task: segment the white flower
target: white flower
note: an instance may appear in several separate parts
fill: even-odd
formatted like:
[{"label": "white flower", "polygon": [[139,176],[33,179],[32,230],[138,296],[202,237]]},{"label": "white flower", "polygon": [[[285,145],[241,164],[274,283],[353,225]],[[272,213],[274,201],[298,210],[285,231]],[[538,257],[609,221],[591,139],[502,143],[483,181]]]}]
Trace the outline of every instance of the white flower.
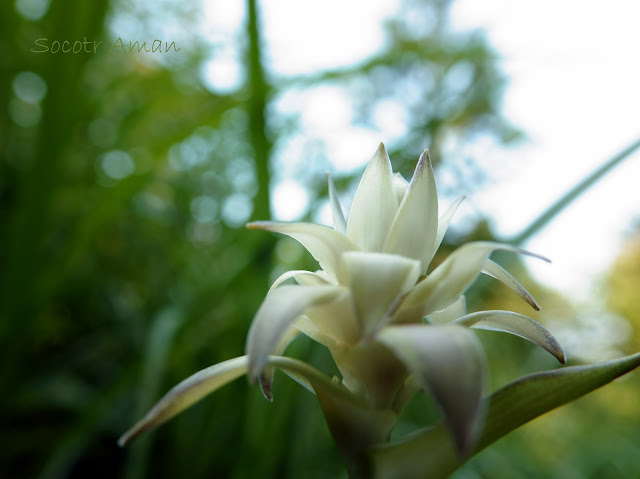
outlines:
[{"label": "white flower", "polygon": [[[295,333],[300,331],[328,347],[343,376],[343,384],[354,393],[364,397],[373,408],[398,410],[397,400],[410,373],[419,385],[430,390],[438,401],[461,448],[466,448],[479,413],[479,407],[484,385],[484,363],[482,351],[475,338],[464,326],[510,332],[538,344],[564,363],[564,355],[557,341],[533,319],[509,311],[488,311],[465,314],[464,292],[482,271],[499,279],[538,310],[536,302],[512,276],[488,258],[493,251],[502,250],[537,256],[509,245],[487,242],[469,243],[458,249],[427,276],[427,269],[442,240],[452,216],[463,198],[458,199],[439,219],[436,187],[428,151],[421,155],[410,184],[394,173],[382,143],[369,164],[359,185],[346,222],[332,182],[328,176],[334,228],[308,223],[255,222],[247,227],[286,234],[300,242],[317,260],[322,270],[316,272],[290,271],[278,278],[255,317],[248,335],[246,350],[249,358],[249,376],[260,381],[266,396],[270,397],[270,368],[266,368],[269,355],[281,353]],[[299,285],[280,285],[292,276]],[[431,317],[431,325],[423,322],[424,316]]]},{"label": "white flower", "polygon": [[[246,355],[202,370],[174,388],[135,427],[121,438],[122,443],[171,417],[200,398],[246,372],[270,400],[273,368],[279,367],[318,395],[333,434],[347,453],[387,439],[396,416],[419,388],[429,390],[438,402],[460,451],[468,451],[479,425],[486,376],[483,350],[469,327],[508,332],[537,343],[564,364],[564,353],[555,339],[535,320],[509,311],[484,311],[467,314],[463,294],[481,272],[497,278],[535,308],[539,309],[532,297],[508,272],[488,258],[495,249],[540,257],[509,245],[487,242],[470,242],[455,251],[433,271],[426,273],[462,197],[439,218],[436,187],[428,150],[421,155],[410,183],[394,172],[382,143],[367,167],[355,195],[349,215],[346,221],[331,179],[328,175],[334,227],[305,223],[254,222],[247,227],[285,234],[300,242],[319,263],[321,271],[289,271],[277,279],[256,314],[247,338]],[[279,355],[299,332],[328,347],[343,377],[338,385],[308,365]],[[292,277],[298,284],[283,284]]]}]

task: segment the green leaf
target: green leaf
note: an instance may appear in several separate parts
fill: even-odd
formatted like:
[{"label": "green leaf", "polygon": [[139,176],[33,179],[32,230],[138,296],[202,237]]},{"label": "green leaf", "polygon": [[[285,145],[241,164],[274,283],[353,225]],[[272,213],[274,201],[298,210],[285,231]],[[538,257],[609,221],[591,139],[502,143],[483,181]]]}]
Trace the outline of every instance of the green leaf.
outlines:
[{"label": "green leaf", "polygon": [[[560,406],[579,398],[640,366],[640,353],[619,359],[591,365],[570,367],[527,376],[508,385],[486,398],[487,412],[485,427],[481,432],[473,454],[477,453],[515,429],[535,418]],[[444,424],[432,428],[423,430],[402,441],[374,449],[370,453],[371,466],[377,479],[402,477],[407,479],[428,477],[432,479],[445,478],[459,467],[463,462],[458,458],[454,441]]]}]

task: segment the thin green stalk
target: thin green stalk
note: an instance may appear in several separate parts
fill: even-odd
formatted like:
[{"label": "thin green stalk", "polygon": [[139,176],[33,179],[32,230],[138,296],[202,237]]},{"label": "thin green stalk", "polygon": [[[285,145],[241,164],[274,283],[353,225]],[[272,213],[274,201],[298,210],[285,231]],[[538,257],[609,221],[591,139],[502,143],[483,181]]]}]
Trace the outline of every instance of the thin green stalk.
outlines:
[{"label": "thin green stalk", "polygon": [[510,239],[505,242],[515,245],[520,245],[536,234],[583,193],[600,180],[612,169],[637,150],[640,146],[640,139],[638,139],[606,162],[577,184],[554,203],[519,234]]},{"label": "thin green stalk", "polygon": [[271,147],[271,143],[267,137],[266,130],[265,114],[269,87],[265,78],[264,68],[262,62],[261,44],[258,11],[255,0],[247,0],[247,9],[248,13],[247,32],[249,40],[249,47],[247,52],[249,97],[248,102],[249,124],[249,140],[254,152],[258,190],[254,199],[254,209],[252,217],[256,219],[270,218],[270,186],[269,162]]}]

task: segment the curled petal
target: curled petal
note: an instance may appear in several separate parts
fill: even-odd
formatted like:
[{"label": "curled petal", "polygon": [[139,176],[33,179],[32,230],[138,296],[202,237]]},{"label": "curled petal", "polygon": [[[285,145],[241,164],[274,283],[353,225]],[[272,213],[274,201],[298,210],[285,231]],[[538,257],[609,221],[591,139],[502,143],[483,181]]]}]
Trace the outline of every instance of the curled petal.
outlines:
[{"label": "curled petal", "polygon": [[534,320],[526,316],[514,312],[494,310],[495,311],[482,311],[469,314],[454,321],[453,324],[457,324],[482,329],[506,332],[524,338],[538,345],[544,349],[557,359],[561,364],[565,364],[565,355],[559,343],[544,327]]},{"label": "curled petal", "polygon": [[[266,399],[271,402],[273,399],[272,392],[272,388],[275,370],[273,366],[266,366],[263,372],[258,378],[261,390]],[[272,353],[274,355],[281,355],[292,341],[301,333],[300,329],[294,326],[290,326],[277,344]]]},{"label": "curled petal", "polygon": [[381,144],[369,163],[364,173],[355,195],[347,222],[347,237],[360,249],[366,251],[381,251],[398,207],[396,196],[393,186],[393,178],[390,160],[383,144]]},{"label": "curled petal", "polygon": [[341,287],[329,286],[301,286],[285,285],[270,291],[258,311],[251,325],[247,338],[246,351],[249,357],[249,376],[252,381],[257,381],[262,374],[266,365],[268,356],[274,352],[280,341],[297,317],[304,313],[306,309],[315,304],[326,303],[333,300],[345,290]]},{"label": "curled petal", "polygon": [[326,177],[328,181],[328,189],[331,209],[332,213],[334,228],[337,231],[343,234],[346,234],[346,222],[340,202],[331,176],[329,172],[326,172]]},{"label": "curled petal", "polygon": [[425,272],[433,254],[438,224],[438,206],[436,186],[428,151],[427,149],[420,157],[410,184],[399,207],[384,245],[383,252],[405,256],[421,262],[421,272]]},{"label": "curled petal", "polygon": [[248,229],[258,229],[285,234],[293,238],[303,245],[318,262],[321,268],[339,281],[344,280],[344,273],[341,264],[341,257],[344,252],[356,249],[355,245],[342,234],[326,226],[309,223],[285,223],[261,221],[247,224]]},{"label": "curled petal", "polygon": [[348,275],[348,284],[353,298],[354,308],[362,330],[365,335],[371,334],[386,322],[398,300],[403,295],[414,285],[420,274],[420,262],[402,256],[379,253],[355,252],[347,252],[343,256]]},{"label": "curled petal", "polygon": [[289,279],[294,278],[299,284],[307,286],[316,285],[331,285],[332,283],[322,275],[316,272],[315,273],[304,270],[291,270],[293,271],[288,271],[279,276],[274,282],[270,288],[271,290],[276,288]]},{"label": "curled petal", "polygon": [[390,348],[415,376],[420,384],[431,392],[441,408],[460,452],[464,454],[468,452],[473,444],[474,437],[478,430],[482,413],[481,400],[485,385],[485,361],[482,349],[476,338],[468,329],[453,325],[437,326],[412,326],[389,326],[380,331],[377,339]]},{"label": "curled petal", "polygon": [[487,260],[482,270],[482,272],[498,280],[513,291],[537,311],[540,311],[540,307],[531,295],[512,275],[498,264],[490,260]]},{"label": "curled petal", "polygon": [[500,250],[529,255],[545,260],[545,258],[509,245],[490,242],[474,242],[463,245],[455,251],[441,264],[409,293],[400,308],[423,308],[423,314],[427,315],[435,311],[439,311],[458,299],[477,277],[482,270],[489,256],[493,251]]}]

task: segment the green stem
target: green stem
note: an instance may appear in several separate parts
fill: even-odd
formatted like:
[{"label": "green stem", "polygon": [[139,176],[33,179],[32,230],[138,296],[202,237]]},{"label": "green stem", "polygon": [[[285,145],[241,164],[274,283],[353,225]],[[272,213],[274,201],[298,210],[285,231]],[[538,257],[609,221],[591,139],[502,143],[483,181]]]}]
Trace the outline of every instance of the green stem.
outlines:
[{"label": "green stem", "polygon": [[520,245],[536,234],[542,229],[563,210],[583,193],[606,175],[612,169],[629,156],[640,147],[640,139],[637,139],[629,146],[610,159],[581,181],[555,202],[526,228],[519,234],[505,242],[515,245]]},{"label": "green stem", "polygon": [[271,143],[267,137],[265,115],[269,86],[266,81],[262,60],[258,14],[255,0],[247,0],[248,19],[247,30],[249,41],[249,46],[247,54],[249,98],[248,103],[250,143],[254,151],[254,157],[258,187],[254,203],[253,219],[265,219],[270,217],[270,187],[269,160],[271,149]]}]

